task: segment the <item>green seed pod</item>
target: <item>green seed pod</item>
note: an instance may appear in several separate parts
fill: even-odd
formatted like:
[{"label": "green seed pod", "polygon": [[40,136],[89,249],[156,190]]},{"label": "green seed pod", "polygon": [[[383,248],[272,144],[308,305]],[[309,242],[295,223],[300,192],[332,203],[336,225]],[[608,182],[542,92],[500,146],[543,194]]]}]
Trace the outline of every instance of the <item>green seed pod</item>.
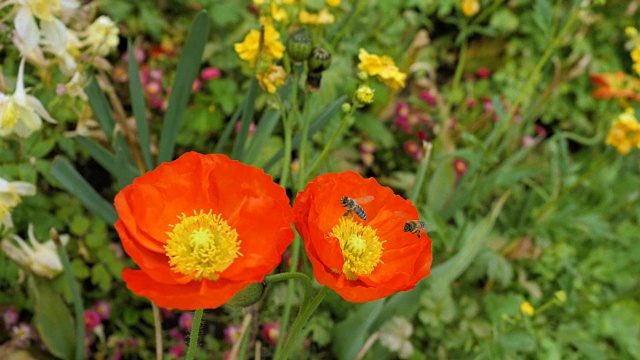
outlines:
[{"label": "green seed pod", "polygon": [[236,293],[234,297],[225,304],[226,305],[235,308],[240,308],[249,306],[254,304],[261,300],[265,290],[265,284],[261,282],[256,283],[252,283],[247,286],[242,290]]},{"label": "green seed pod", "polygon": [[308,60],[309,72],[312,73],[321,73],[329,67],[331,63],[331,53],[325,49],[320,47],[315,47],[312,51],[310,56]]},{"label": "green seed pod", "polygon": [[307,60],[311,54],[313,49],[313,45],[312,40],[309,34],[305,28],[301,28],[292,34],[288,41],[287,46],[287,51],[292,60],[296,62],[302,62]]}]

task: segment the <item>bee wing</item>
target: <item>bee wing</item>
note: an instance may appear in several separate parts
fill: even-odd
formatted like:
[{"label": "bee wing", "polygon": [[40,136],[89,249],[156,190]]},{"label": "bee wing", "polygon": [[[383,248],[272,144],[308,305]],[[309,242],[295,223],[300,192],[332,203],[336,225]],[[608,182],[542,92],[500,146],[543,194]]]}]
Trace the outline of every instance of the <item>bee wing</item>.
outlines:
[{"label": "bee wing", "polygon": [[370,196],[366,196],[358,198],[352,199],[355,201],[359,204],[359,205],[368,203],[374,200],[374,196],[368,195]]}]

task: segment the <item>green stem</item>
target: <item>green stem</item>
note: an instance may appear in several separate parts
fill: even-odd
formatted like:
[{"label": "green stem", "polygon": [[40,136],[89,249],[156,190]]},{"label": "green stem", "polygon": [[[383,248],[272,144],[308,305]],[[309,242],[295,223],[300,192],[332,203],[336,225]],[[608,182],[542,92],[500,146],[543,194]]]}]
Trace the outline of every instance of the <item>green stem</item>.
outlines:
[{"label": "green stem", "polygon": [[418,169],[415,182],[409,195],[409,200],[414,204],[416,204],[425,178],[429,163],[432,147],[432,143],[424,142],[424,157],[421,162]]},{"label": "green stem", "polygon": [[308,113],[309,103],[313,97],[313,93],[310,93],[305,102],[302,115],[302,125],[301,140],[298,152],[299,163],[299,167],[296,191],[301,191],[304,187],[307,180],[306,175],[305,169],[306,167],[308,135],[311,119]]},{"label": "green stem", "polygon": [[351,116],[355,110],[355,106],[352,106],[350,111],[344,116],[337,130],[335,131],[330,140],[325,146],[322,151],[309,170],[305,173],[304,177],[308,179],[319,167],[322,164],[329,153],[334,143],[337,139],[340,134],[347,124]]},{"label": "green stem", "polygon": [[[312,286],[311,279],[305,274],[297,272],[290,272],[271,275],[267,275],[264,280],[265,285],[270,285],[277,282],[283,281],[287,281],[298,280],[302,281],[305,287],[305,297],[311,294]],[[292,265],[293,268],[293,262]]]},{"label": "green stem", "polygon": [[163,356],[162,334],[162,330],[161,319],[159,308],[155,303],[151,302],[153,314],[154,324],[155,342],[156,360],[162,360]]},{"label": "green stem", "polygon": [[[54,241],[57,245],[60,258],[64,268],[65,278],[68,283],[69,288],[72,298],[74,310],[76,330],[76,336],[75,359],[78,360],[84,359],[85,326],[84,319],[84,307],[80,291],[77,283],[74,278],[72,269],[68,255],[65,248],[59,241]],[[56,234],[51,237],[58,239],[57,234]]]},{"label": "green stem", "polygon": [[194,317],[191,331],[189,339],[189,344],[185,360],[193,360],[196,354],[198,346],[198,342],[200,327],[204,310],[202,309],[197,309],[194,313]]},{"label": "green stem", "polygon": [[292,137],[292,133],[291,120],[287,115],[282,99],[278,95],[277,97],[278,101],[281,111],[284,130],[284,155],[279,185],[286,189],[291,166]]},{"label": "green stem", "polygon": [[309,303],[304,303],[289,333],[282,352],[279,356],[274,356],[274,360],[281,360],[288,359],[293,346],[297,343],[299,338],[303,333],[303,328],[311,316],[327,294],[328,294],[329,288],[323,287]]},{"label": "green stem", "polygon": [[331,41],[330,48],[335,50],[337,44],[340,40],[346,33],[349,29],[353,23],[359,16],[359,15],[364,9],[368,2],[366,1],[358,1],[357,6],[353,14],[349,18],[348,20],[336,35]]}]

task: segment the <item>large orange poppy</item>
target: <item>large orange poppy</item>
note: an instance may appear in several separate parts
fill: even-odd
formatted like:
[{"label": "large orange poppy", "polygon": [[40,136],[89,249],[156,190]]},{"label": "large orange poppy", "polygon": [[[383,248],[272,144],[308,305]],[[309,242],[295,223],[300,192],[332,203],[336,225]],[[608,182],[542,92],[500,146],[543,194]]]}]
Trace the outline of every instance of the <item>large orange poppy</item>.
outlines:
[{"label": "large orange poppy", "polygon": [[[417,282],[429,275],[432,261],[431,242],[423,228],[408,225],[405,229],[406,222],[419,220],[417,209],[410,202],[393,193],[392,189],[379,185],[374,178],[365,179],[353,171],[321,175],[308,184],[304,191],[298,194],[293,206],[295,227],[303,238],[307,254],[318,282],[331,288],[348,301],[361,302],[376,300],[400,291],[412,290]],[[343,206],[343,196],[354,200],[363,212]]]},{"label": "large orange poppy", "polygon": [[234,161],[223,155],[206,155],[190,152],[139,177],[116,196],[115,203],[119,218],[115,226],[126,252],[139,266],[141,270],[125,269],[122,275],[129,289],[163,307],[187,310],[218,307],[230,300],[237,292],[251,283],[259,282],[280,263],[282,254],[293,239],[291,224],[293,216],[285,191],[260,169]]}]

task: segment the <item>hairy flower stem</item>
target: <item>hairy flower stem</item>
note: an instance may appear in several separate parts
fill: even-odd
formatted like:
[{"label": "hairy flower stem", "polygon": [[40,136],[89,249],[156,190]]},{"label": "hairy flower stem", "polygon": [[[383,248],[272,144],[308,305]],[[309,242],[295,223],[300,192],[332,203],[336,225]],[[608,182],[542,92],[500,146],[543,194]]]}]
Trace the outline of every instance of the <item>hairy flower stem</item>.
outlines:
[{"label": "hairy flower stem", "polygon": [[310,102],[313,97],[313,93],[308,93],[308,97],[306,98],[303,110],[302,117],[302,127],[301,140],[299,149],[298,154],[299,162],[299,166],[296,190],[298,192],[302,191],[307,181],[306,173],[305,168],[306,168],[308,136],[309,128],[311,120],[308,111],[309,107],[308,103]]},{"label": "hairy flower stem", "polygon": [[329,288],[323,287],[318,292],[314,298],[309,302],[307,296],[291,329],[288,333],[287,339],[281,353],[274,355],[274,360],[282,360],[290,358],[290,353],[294,345],[298,343],[299,338],[304,332],[302,331],[304,326],[319,305],[328,293]]},{"label": "hairy flower stem", "polygon": [[193,360],[196,354],[198,345],[199,334],[202,318],[204,310],[203,309],[199,309],[194,312],[194,315],[191,332],[189,338],[189,343],[187,353],[185,359],[188,360]]},{"label": "hairy flower stem", "polygon": [[344,116],[338,128],[331,137],[330,141],[326,144],[321,153],[310,168],[305,174],[305,178],[308,178],[315,173],[328,155],[334,143],[342,132],[349,121],[349,120],[354,112],[356,107],[352,106],[350,110]]},{"label": "hairy flower stem", "polygon": [[152,302],[152,307],[154,323],[155,341],[156,360],[162,360],[163,356],[162,328],[160,312],[158,306]]},{"label": "hairy flower stem", "polygon": [[292,140],[292,126],[290,117],[288,117],[282,100],[279,96],[277,97],[281,112],[284,130],[284,155],[279,184],[286,189],[289,175],[291,171],[291,162]]}]

